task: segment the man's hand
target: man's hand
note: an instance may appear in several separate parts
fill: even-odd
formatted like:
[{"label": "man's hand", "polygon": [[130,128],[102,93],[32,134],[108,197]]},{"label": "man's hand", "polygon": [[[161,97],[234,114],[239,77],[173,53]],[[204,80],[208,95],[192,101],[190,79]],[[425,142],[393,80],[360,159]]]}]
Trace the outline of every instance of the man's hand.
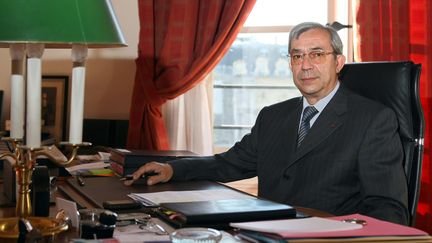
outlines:
[{"label": "man's hand", "polygon": [[163,182],[166,182],[170,180],[173,174],[173,170],[171,166],[168,164],[161,163],[155,162],[150,162],[142,166],[136,171],[132,174],[133,178],[132,180],[128,180],[123,183],[128,186],[129,186],[133,184],[133,182],[141,178],[143,174],[152,172],[156,174],[156,175],[149,176],[147,180],[147,185],[152,185]]}]

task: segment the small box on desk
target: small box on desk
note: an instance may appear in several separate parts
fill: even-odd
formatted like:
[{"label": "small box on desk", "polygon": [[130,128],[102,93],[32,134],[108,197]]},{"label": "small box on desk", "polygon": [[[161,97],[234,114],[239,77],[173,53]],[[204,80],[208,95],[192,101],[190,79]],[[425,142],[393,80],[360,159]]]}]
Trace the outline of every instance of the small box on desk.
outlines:
[{"label": "small box on desk", "polygon": [[139,167],[125,167],[122,165],[114,161],[110,161],[110,166],[112,171],[119,176],[124,177],[128,175],[130,175],[134,173]]},{"label": "small box on desk", "polygon": [[132,150],[122,149],[116,148],[118,149],[110,149],[110,164],[113,171],[121,176],[124,176],[132,173],[138,169],[138,168],[146,163],[154,161],[161,162],[161,163],[176,159],[194,157],[199,156],[193,152],[182,150],[165,150],[159,151],[137,150]]}]

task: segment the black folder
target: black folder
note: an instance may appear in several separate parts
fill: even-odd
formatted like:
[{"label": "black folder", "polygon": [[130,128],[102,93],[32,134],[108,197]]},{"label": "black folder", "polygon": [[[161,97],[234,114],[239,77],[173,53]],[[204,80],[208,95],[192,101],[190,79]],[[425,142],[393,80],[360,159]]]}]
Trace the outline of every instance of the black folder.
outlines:
[{"label": "black folder", "polygon": [[[253,197],[251,198],[233,199],[209,201],[168,203],[163,203],[156,208],[150,208],[146,209],[156,214],[174,227],[196,226],[223,229],[229,228],[229,222],[236,222],[290,218],[296,218],[296,210],[290,206],[270,201],[260,198]],[[130,186],[124,186],[122,181],[115,177],[89,177],[84,179],[84,186],[79,185],[74,177],[66,181],[68,185],[59,185],[59,189],[70,196],[72,200],[78,202],[83,199],[75,198],[73,193],[69,193],[69,186],[97,207],[103,208],[103,203],[107,201],[130,199],[126,194],[133,193],[145,193],[167,191],[181,191],[198,190],[225,189],[238,190],[226,186],[216,182],[206,181],[170,182],[149,186],[141,184]]]},{"label": "black folder", "polygon": [[182,202],[168,203],[161,203],[159,208],[162,217],[164,218],[175,227],[204,226],[218,228],[228,227],[229,222],[239,222],[276,219],[289,218],[295,218],[296,214],[296,210],[291,206],[259,198],[244,198],[242,199],[229,199],[209,201]]}]

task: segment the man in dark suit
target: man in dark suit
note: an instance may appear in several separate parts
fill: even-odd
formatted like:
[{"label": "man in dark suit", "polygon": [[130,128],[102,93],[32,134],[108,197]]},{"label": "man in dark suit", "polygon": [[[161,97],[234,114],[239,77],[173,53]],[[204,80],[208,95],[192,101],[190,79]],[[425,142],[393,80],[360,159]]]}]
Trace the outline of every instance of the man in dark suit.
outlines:
[{"label": "man in dark suit", "polygon": [[402,164],[403,152],[397,130],[398,124],[394,112],[389,108],[351,92],[338,81],[338,74],[345,63],[345,58],[342,53],[342,43],[336,31],[331,28],[315,23],[302,23],[293,28],[290,34],[289,49],[291,69],[295,84],[303,96],[266,107],[262,109],[250,134],[246,135],[227,152],[213,156],[179,160],[163,164],[154,162],[146,164],[133,174],[135,179],[147,171],[156,171],[158,175],[150,177],[148,181],[149,185],[170,180],[180,181],[184,180],[207,179],[226,182],[258,176],[258,195],[264,198],[292,205],[317,209],[336,215],[359,213],[402,224],[408,224],[407,197],[407,184]]}]

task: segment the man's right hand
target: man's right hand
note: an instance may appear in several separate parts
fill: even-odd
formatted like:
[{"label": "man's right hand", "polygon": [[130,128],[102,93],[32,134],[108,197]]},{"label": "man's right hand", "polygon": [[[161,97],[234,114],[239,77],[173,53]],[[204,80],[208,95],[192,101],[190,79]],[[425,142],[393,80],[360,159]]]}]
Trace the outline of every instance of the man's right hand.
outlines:
[{"label": "man's right hand", "polygon": [[163,182],[166,182],[170,180],[173,174],[173,170],[171,166],[169,164],[154,162],[149,162],[142,166],[136,171],[132,174],[133,178],[132,180],[128,180],[123,183],[128,186],[129,186],[133,184],[133,182],[141,178],[141,176],[145,174],[146,173],[153,172],[157,174],[158,175],[153,175],[148,177],[147,181],[147,185],[152,185]]}]

